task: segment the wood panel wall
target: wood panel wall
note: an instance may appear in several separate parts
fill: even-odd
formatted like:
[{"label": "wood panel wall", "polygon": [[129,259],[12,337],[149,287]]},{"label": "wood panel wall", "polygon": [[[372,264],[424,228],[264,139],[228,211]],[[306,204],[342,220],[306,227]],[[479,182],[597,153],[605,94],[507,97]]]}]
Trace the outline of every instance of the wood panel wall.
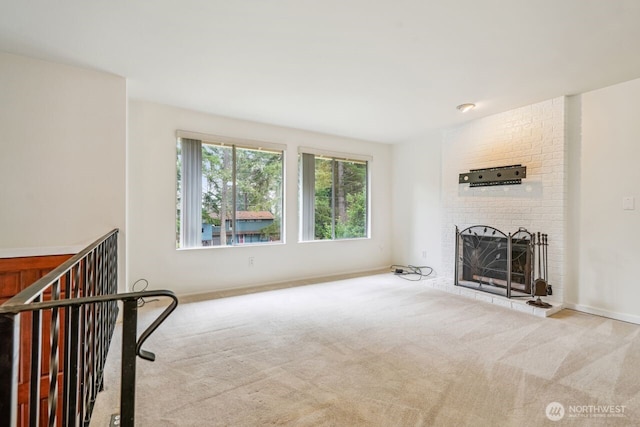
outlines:
[{"label": "wood panel wall", "polygon": [[[59,255],[9,258],[0,259],[0,305],[73,256],[72,254]],[[18,426],[27,425],[29,403],[28,388],[30,369],[30,362],[29,357],[31,346],[31,313],[24,313],[21,318],[20,333],[21,350],[20,354],[18,396]],[[46,415],[49,378],[44,374],[41,378],[40,395],[41,414],[39,425],[46,426],[48,421]],[[42,354],[47,356],[50,347],[49,343],[50,313],[46,311],[43,315],[42,340]],[[48,372],[49,362],[45,357],[42,362],[41,368],[43,373]],[[61,313],[61,342],[64,335],[64,313]],[[57,424],[61,426],[62,414],[58,412]],[[58,381],[61,385],[63,373],[58,374]],[[47,300],[51,297],[46,293],[43,298]],[[61,361],[64,356],[61,347],[60,351]]]},{"label": "wood panel wall", "polygon": [[0,259],[0,304],[3,303],[57,267],[73,255],[67,254],[65,255],[57,255],[28,257],[6,258]]}]

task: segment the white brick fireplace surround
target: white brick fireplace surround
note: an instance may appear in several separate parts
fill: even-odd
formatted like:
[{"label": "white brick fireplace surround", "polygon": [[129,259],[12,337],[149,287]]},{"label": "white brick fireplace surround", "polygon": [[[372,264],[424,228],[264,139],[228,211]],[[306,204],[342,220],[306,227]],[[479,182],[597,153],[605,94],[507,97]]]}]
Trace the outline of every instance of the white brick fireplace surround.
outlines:
[{"label": "white brick fireplace surround", "polygon": [[[443,245],[441,277],[453,278],[455,229],[456,225],[461,229],[474,225],[487,225],[497,228],[506,233],[515,232],[522,226],[531,232],[547,233],[549,242],[548,255],[549,282],[553,287],[553,295],[546,298],[550,303],[563,303],[563,280],[565,276],[564,249],[566,233],[564,215],[567,202],[567,140],[565,134],[565,98],[561,97],[474,121],[444,133],[442,148],[442,241]],[[458,184],[458,174],[474,169],[505,166],[519,164],[527,167],[527,176],[520,185],[512,185],[470,188],[469,184]]]}]

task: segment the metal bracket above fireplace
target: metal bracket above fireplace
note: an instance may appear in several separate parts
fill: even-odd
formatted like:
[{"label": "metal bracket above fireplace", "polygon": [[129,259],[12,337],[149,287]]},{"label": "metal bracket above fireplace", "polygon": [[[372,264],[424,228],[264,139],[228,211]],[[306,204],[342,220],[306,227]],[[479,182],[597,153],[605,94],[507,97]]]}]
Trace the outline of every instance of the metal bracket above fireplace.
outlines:
[{"label": "metal bracket above fireplace", "polygon": [[459,175],[459,184],[464,184],[468,183],[472,187],[487,186],[521,184],[522,182],[522,178],[526,178],[526,167],[519,164],[507,166],[481,169],[473,169],[468,173],[463,173]]}]

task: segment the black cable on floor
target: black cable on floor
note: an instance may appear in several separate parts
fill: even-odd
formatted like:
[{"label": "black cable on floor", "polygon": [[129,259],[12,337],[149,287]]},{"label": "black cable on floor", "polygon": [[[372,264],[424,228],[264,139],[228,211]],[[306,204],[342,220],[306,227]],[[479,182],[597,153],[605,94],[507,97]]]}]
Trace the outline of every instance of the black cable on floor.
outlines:
[{"label": "black cable on floor", "polygon": [[[132,292],[138,292],[145,291],[149,285],[148,281],[146,279],[142,278],[134,282],[131,288]],[[143,298],[139,298],[137,302],[138,307],[143,307],[146,303],[150,302],[159,301],[159,299],[152,299],[148,301]],[[136,285],[140,283],[144,283],[142,289],[136,289]]]},{"label": "black cable on floor", "polygon": [[432,267],[426,266],[399,265],[391,265],[391,270],[395,275],[400,277],[406,280],[414,281],[418,281],[431,275],[434,271]]}]

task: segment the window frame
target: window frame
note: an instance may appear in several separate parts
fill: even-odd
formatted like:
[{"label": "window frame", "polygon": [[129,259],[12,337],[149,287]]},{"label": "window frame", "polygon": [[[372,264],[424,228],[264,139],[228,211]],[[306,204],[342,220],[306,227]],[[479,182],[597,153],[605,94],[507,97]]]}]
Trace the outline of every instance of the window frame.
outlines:
[{"label": "window frame", "polygon": [[[176,130],[176,208],[181,210],[176,213],[176,218],[180,218],[180,225],[177,230],[176,249],[182,250],[240,247],[247,246],[284,244],[286,240],[286,149],[287,145],[264,141],[215,135],[189,131]],[[183,139],[199,141],[201,145],[206,144],[232,148],[232,193],[231,197],[233,206],[231,210],[232,232],[232,243],[227,245],[221,245],[203,246],[200,238],[199,245],[193,245],[185,246],[183,218],[185,214],[184,209],[184,162],[182,163],[181,176],[178,181],[178,162],[181,154],[177,151]],[[280,240],[273,242],[263,242],[241,243],[236,240],[237,220],[236,216],[237,204],[237,172],[236,149],[245,149],[281,153],[282,159],[281,185],[280,196],[281,201],[280,216]],[[200,206],[202,203],[202,189],[199,190]],[[200,176],[202,176],[202,160],[200,160]],[[199,218],[200,230],[203,226],[200,214]],[[179,187],[181,191],[181,200],[178,200]]]},{"label": "window frame", "polygon": [[[346,153],[307,147],[298,147],[299,203],[299,228],[298,239],[300,243],[317,242],[329,242],[371,239],[371,164],[374,158],[369,155]],[[336,220],[334,207],[332,206],[332,237],[328,239],[315,239],[315,173],[316,169],[315,158],[328,159],[334,161],[340,161],[362,163],[366,164],[365,183],[365,205],[366,211],[364,236],[339,238],[336,237],[335,228]],[[335,197],[335,182],[332,176],[332,204]],[[313,164],[313,168],[308,167]]]}]

